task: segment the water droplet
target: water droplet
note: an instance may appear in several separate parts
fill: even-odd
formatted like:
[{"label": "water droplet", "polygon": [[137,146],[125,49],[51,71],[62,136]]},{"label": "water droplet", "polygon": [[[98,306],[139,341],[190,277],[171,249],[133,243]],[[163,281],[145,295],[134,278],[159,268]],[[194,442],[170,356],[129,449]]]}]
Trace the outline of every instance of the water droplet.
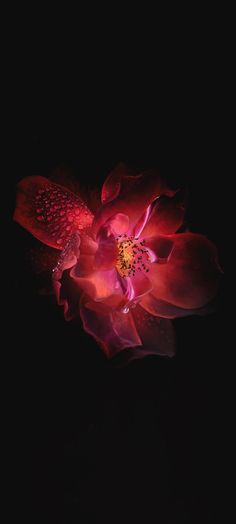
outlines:
[{"label": "water droplet", "polygon": [[37,220],[41,222],[45,221],[45,219],[43,215],[39,215],[38,217],[37,215]]},{"label": "water droplet", "polygon": [[59,245],[62,244],[63,240],[62,238],[59,239],[55,242]]},{"label": "water droplet", "polygon": [[129,311],[129,307],[125,306],[121,311],[125,314],[127,314]]}]

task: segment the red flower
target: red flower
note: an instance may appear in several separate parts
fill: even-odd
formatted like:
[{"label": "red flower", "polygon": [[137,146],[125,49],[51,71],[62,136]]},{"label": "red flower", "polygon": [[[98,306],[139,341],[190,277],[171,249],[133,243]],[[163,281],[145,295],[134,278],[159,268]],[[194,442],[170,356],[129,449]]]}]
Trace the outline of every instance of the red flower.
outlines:
[{"label": "red flower", "polygon": [[150,171],[133,177],[125,166],[119,165],[108,177],[103,185],[101,199],[102,205],[94,216],[81,198],[63,187],[41,177],[31,177],[21,180],[14,219],[49,246],[62,250],[53,273],[53,281],[58,303],[63,305],[66,320],[80,315],[85,330],[95,338],[109,358],[125,348],[133,348],[133,356],[141,356],[151,353],[170,356],[175,353],[174,334],[171,319],[192,314],[205,314],[208,305],[216,295],[220,273],[215,246],[204,236],[188,232],[176,233],[183,226],[184,208],[176,193],[166,187],[156,172]]}]

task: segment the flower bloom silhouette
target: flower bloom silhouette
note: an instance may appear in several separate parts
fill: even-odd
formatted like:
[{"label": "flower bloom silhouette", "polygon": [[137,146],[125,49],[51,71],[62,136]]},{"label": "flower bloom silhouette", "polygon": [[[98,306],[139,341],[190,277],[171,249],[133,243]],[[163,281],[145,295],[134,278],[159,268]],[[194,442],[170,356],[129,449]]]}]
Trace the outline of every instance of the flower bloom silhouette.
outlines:
[{"label": "flower bloom silhouette", "polygon": [[119,164],[106,179],[102,187],[100,208],[93,214],[81,196],[43,177],[27,177],[18,184],[17,204],[14,219],[43,243],[60,250],[57,264],[53,271],[53,283],[58,303],[64,306],[64,313],[67,320],[80,316],[85,331],[94,337],[108,358],[129,347],[135,357],[153,354],[172,357],[175,352],[175,337],[171,319],[194,314],[204,314],[217,292],[220,272],[215,245],[202,235],[183,231],[185,209],[176,191],[170,190],[154,170],[133,176],[125,165]]}]

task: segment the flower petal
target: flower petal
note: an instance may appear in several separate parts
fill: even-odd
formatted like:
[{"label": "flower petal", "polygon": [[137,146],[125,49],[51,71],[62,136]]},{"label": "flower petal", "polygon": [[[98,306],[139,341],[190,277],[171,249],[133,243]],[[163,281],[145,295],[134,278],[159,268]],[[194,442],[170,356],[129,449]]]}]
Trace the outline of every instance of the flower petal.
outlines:
[{"label": "flower petal", "polygon": [[155,236],[157,237],[152,237],[145,240],[145,247],[147,247],[155,255],[155,259],[160,263],[167,262],[167,261],[171,254],[174,244],[173,240],[169,237],[165,236]]},{"label": "flower petal", "polygon": [[16,209],[13,218],[22,226],[29,231],[38,239],[42,242],[52,247],[59,249],[63,249],[70,235],[77,230],[81,231],[92,224],[93,216],[82,199],[62,186],[53,183],[49,180],[43,177],[37,176],[23,178],[18,185],[18,189]]},{"label": "flower petal", "polygon": [[66,320],[70,320],[75,315],[78,308],[78,291],[70,277],[68,270],[76,264],[80,253],[80,234],[77,232],[72,235],[63,251],[61,253],[52,274],[53,286],[58,304],[64,306],[64,315]]},{"label": "flower petal", "polygon": [[138,304],[132,312],[136,327],[137,330],[142,341],[143,347],[138,350],[138,359],[142,356],[153,354],[171,357],[175,355],[175,332],[171,321],[166,319],[156,317],[150,314],[141,307]]},{"label": "flower petal", "polygon": [[84,271],[84,266],[86,267],[93,263],[92,260],[90,262],[87,257],[84,265],[84,257],[81,256],[76,266],[73,267],[70,273],[71,278],[73,279],[78,288],[86,292],[89,297],[96,301],[104,301],[113,295],[116,295],[119,302],[123,301],[123,292],[121,286],[117,277],[117,271],[113,269],[105,271],[102,270],[90,272],[91,266]]},{"label": "flower petal", "polygon": [[177,194],[173,198],[169,198],[164,196],[155,203],[152,210],[149,220],[144,228],[142,236],[145,238],[152,237],[158,235],[167,235],[175,233],[182,225],[183,223],[185,212],[185,207],[183,202]]},{"label": "flower petal", "polygon": [[82,295],[80,303],[80,313],[85,331],[94,337],[108,358],[113,357],[118,352],[128,347],[139,346],[141,341],[136,329],[131,313],[127,314],[115,311],[114,312],[98,311],[96,306],[94,311],[94,303],[87,298],[86,295]]},{"label": "flower petal", "polygon": [[121,284],[124,291],[125,301],[125,307],[127,308],[132,307],[132,303],[137,303],[141,298],[152,290],[152,285],[148,277],[144,273],[140,271],[140,272],[136,271],[135,275],[131,277],[127,277],[124,279],[120,278]]},{"label": "flower petal", "polygon": [[151,203],[146,209],[142,216],[141,217],[135,225],[132,232],[131,233],[135,238],[139,238],[143,231],[145,227],[149,220],[152,208],[152,207]]},{"label": "flower petal", "polygon": [[[132,229],[144,213],[146,209],[156,198],[162,194],[173,195],[175,192],[167,188],[163,180],[162,181],[157,170],[150,170],[136,176],[128,176],[120,172],[109,175],[109,190],[112,197],[104,200],[104,205],[100,212],[96,217],[93,224],[93,232],[95,236],[102,224],[103,224],[113,215],[117,213],[123,213],[129,216],[130,222],[130,228]],[[115,188],[114,193],[111,190],[113,183]],[[107,187],[107,180],[105,183],[105,187]]]},{"label": "flower petal", "polygon": [[214,245],[203,235],[191,233],[184,233],[167,237],[172,240],[174,244],[171,254],[166,264],[151,263],[149,276],[153,286],[152,294],[157,298],[185,309],[200,308],[212,300],[216,294],[218,288],[220,271],[217,259],[217,251]]},{"label": "flower petal", "polygon": [[121,182],[124,176],[128,181],[130,176],[135,174],[134,170],[131,169],[123,163],[119,163],[111,172],[106,179],[103,185],[101,195],[101,200],[103,205],[111,201],[117,197],[121,189]]},{"label": "flower petal", "polygon": [[107,270],[115,267],[118,255],[118,250],[117,243],[113,236],[112,236],[105,240],[101,240],[99,243],[99,246],[95,256],[94,263],[94,268],[98,270]]},{"label": "flower petal", "polygon": [[169,303],[157,298],[150,293],[142,297],[140,304],[144,309],[152,315],[164,318],[172,319],[186,316],[197,315],[202,316],[209,313],[209,312],[214,311],[214,305],[212,302],[200,308],[196,309],[184,309]]},{"label": "flower petal", "polygon": [[128,231],[129,227],[129,216],[123,213],[116,213],[116,214],[109,218],[107,222],[103,225],[106,227],[110,229],[114,234],[115,235],[122,235],[126,233]]},{"label": "flower petal", "polygon": [[93,240],[89,233],[88,234],[83,231],[80,234],[80,250],[81,254],[94,255],[95,255],[96,252],[98,248],[98,244]]}]

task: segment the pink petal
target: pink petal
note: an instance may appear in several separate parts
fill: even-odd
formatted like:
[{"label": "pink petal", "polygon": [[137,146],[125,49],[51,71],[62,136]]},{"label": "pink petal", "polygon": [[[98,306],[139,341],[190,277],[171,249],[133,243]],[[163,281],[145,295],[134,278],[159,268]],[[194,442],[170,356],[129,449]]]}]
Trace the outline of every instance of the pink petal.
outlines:
[{"label": "pink petal", "polygon": [[135,275],[130,277],[126,277],[125,279],[121,279],[121,283],[124,290],[125,297],[126,301],[126,306],[127,308],[131,307],[133,303],[137,303],[141,298],[152,290],[152,285],[148,277],[144,273],[140,271],[140,272],[136,271]]},{"label": "pink petal", "polygon": [[[83,264],[82,256],[76,266],[71,270],[70,275],[79,289],[85,291],[88,296],[94,300],[99,301],[104,301],[113,295],[117,295],[119,301],[123,300],[123,292],[121,286],[117,277],[117,273],[115,269],[104,271],[103,270],[90,272],[85,270],[83,266],[81,269],[81,263]],[[87,264],[85,262],[85,267]]]},{"label": "pink petal", "polygon": [[132,234],[135,238],[139,238],[143,231],[145,227],[149,220],[152,208],[151,203],[146,209],[144,213],[135,225],[133,229]]},{"label": "pink petal", "polygon": [[185,212],[185,207],[183,202],[179,201],[178,195],[174,196],[176,197],[170,198],[164,197],[156,202],[152,210],[149,220],[146,225],[143,231],[143,237],[145,238],[152,237],[158,235],[167,235],[175,233],[182,225],[183,223]]},{"label": "pink petal", "polygon": [[42,242],[52,247],[59,249],[63,249],[67,242],[69,237],[77,230],[81,231],[92,224],[93,216],[80,196],[76,195],[62,186],[53,183],[49,180],[43,177],[37,176],[33,176],[22,179],[16,188],[18,188],[16,209],[13,218],[22,226],[29,231],[38,239]]},{"label": "pink petal", "polygon": [[95,258],[95,269],[107,269],[114,268],[116,264],[118,255],[118,246],[116,238],[120,235],[125,233],[129,227],[129,220],[128,216],[121,213],[116,213],[118,214],[112,216],[100,229],[97,236],[98,248]]},{"label": "pink petal", "polygon": [[142,347],[132,350],[132,358],[140,358],[149,355],[159,355],[173,357],[175,353],[175,332],[171,321],[164,318],[155,317],[143,309],[141,306],[137,305],[135,309],[132,312],[136,327],[142,342]]},{"label": "pink petal", "polygon": [[129,218],[126,214],[122,213],[117,213],[108,219],[108,220],[104,225],[105,227],[109,227],[110,229],[116,236],[125,234],[128,231],[129,227]]},{"label": "pink petal", "polygon": [[98,245],[99,245],[98,249],[95,256],[94,264],[94,268],[98,270],[106,270],[114,268],[116,264],[118,255],[118,248],[117,243],[113,236],[112,236],[105,240],[101,240]]},{"label": "pink petal", "polygon": [[132,312],[136,327],[137,330],[142,341],[143,346],[139,349],[137,358],[148,355],[154,354],[171,357],[175,355],[175,332],[171,321],[163,318],[158,318],[150,314],[141,307],[138,304]]},{"label": "pink petal", "polygon": [[182,317],[193,315],[204,315],[214,310],[214,304],[211,303],[201,308],[195,309],[184,309],[164,301],[156,298],[151,292],[142,298],[140,305],[148,312],[152,315],[164,318],[172,319]]},{"label": "pink petal", "polygon": [[[105,203],[102,209],[95,219],[93,225],[93,230],[95,237],[102,224],[103,224],[116,213],[123,213],[129,216],[130,222],[130,228],[134,227],[149,205],[159,196],[162,194],[174,195],[174,191],[169,190],[161,179],[158,172],[154,170],[151,170],[136,176],[127,176],[124,172],[124,176],[121,172],[109,175],[109,190],[112,195],[112,198],[105,199]],[[114,192],[112,193],[113,183],[114,185]],[[105,187],[107,187],[107,180],[105,183]]]},{"label": "pink petal", "polygon": [[73,272],[71,272],[72,277],[88,277],[92,274],[94,273],[94,255],[90,255],[84,254],[81,253],[79,258],[73,268]]},{"label": "pink petal", "polygon": [[200,308],[212,300],[215,296],[218,290],[220,270],[217,259],[217,251],[214,245],[205,237],[199,234],[189,233],[184,233],[167,237],[174,242],[174,246],[170,256],[166,264],[153,263],[150,267],[150,279],[153,285],[153,289],[152,293],[156,298],[186,309]]},{"label": "pink petal", "polygon": [[80,314],[85,331],[94,337],[108,358],[112,357],[117,353],[127,347],[137,346],[141,344],[131,313],[127,314],[115,311],[114,312],[98,311],[99,310],[94,311],[93,306],[93,302],[90,301],[86,295],[81,296],[80,309]]}]

